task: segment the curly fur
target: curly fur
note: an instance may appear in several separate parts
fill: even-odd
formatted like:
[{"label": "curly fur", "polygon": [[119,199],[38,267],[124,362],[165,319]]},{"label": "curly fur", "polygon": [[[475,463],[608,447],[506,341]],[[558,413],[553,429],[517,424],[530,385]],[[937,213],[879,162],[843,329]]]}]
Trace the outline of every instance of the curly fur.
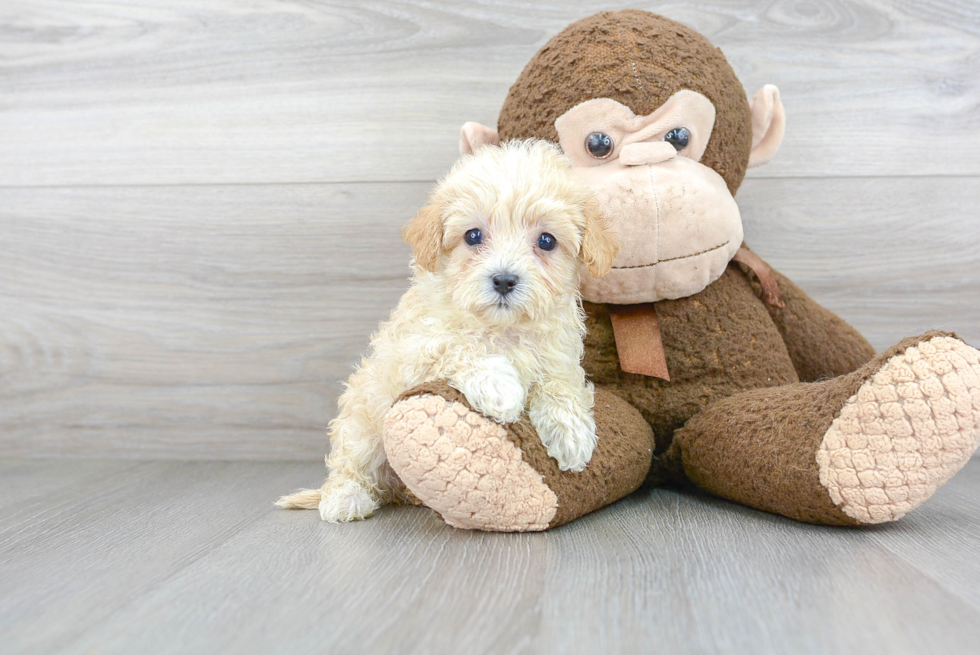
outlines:
[{"label": "curly fur", "polygon": [[[409,222],[403,234],[414,250],[413,284],[371,340],[371,351],[350,378],[339,402],[339,416],[330,423],[331,451],[326,461],[331,472],[320,491],[303,490],[276,503],[285,508],[319,508],[323,520],[338,522],[367,518],[383,503],[401,500],[400,485],[387,464],[382,438],[383,419],[395,398],[421,383],[444,379],[461,391],[475,408],[504,424],[517,421],[526,408],[548,452],[564,470],[583,470],[596,444],[592,388],[581,365],[585,328],[577,277],[582,260],[595,276],[607,273],[617,248],[587,190],[571,180],[569,163],[554,145],[540,141],[524,141],[482,148],[462,159],[432,193],[429,203]],[[519,284],[504,297],[493,290],[492,276],[504,272],[518,276]],[[539,236],[547,231],[557,239],[558,247],[546,253],[537,246]],[[471,229],[482,230],[483,244],[467,245],[463,236]]]}]

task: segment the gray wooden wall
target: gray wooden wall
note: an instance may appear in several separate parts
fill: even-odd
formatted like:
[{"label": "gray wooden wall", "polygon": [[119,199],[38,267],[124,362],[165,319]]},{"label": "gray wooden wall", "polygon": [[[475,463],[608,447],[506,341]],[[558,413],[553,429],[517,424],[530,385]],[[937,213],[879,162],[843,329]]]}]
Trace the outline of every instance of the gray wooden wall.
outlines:
[{"label": "gray wooden wall", "polygon": [[408,253],[397,232],[455,157],[458,128],[467,119],[493,124],[508,87],[534,52],[566,24],[600,9],[633,6],[654,10],[697,28],[723,49],[750,93],[766,82],[780,86],[788,113],[788,134],[774,163],[752,172],[738,195],[750,244],[775,266],[863,331],[878,348],[932,327],[952,329],[978,344],[980,334],[980,3],[961,0],[863,0],[630,2],[626,3],[502,1],[310,2],[163,0],[7,1],[0,4],[0,454],[189,458],[317,458],[323,453],[339,383],[406,285]]}]

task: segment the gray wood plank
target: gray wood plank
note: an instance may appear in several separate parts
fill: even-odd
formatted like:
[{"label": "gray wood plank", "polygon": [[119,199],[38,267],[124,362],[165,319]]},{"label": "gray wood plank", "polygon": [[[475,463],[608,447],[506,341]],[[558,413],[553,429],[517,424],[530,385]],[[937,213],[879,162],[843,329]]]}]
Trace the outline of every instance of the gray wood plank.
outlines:
[{"label": "gray wood plank", "polygon": [[398,238],[398,229],[423,201],[428,184],[361,185],[81,189],[0,191],[0,348],[0,453],[15,454],[110,450],[138,456],[206,457],[221,456],[308,458],[326,448],[325,425],[334,408],[336,394],[367,339],[407,286],[409,250]]},{"label": "gray wood plank", "polygon": [[980,551],[980,460],[976,457],[955,479],[956,483],[943,486],[929,502],[928,511],[910,514],[906,519],[868,532],[874,540],[932,578],[980,611],[980,580],[961,572],[974,570]]},{"label": "gray wood plank", "polygon": [[913,178],[834,180],[752,180],[738,193],[747,242],[775,267],[790,277],[810,295],[855,325],[880,351],[904,338],[933,329],[951,330],[980,347],[980,177],[934,179],[924,184]]},{"label": "gray wood plank", "polygon": [[752,174],[773,176],[980,174],[980,75],[980,8],[974,3],[950,0],[891,3],[869,0],[774,3],[751,0],[704,0],[700,2],[595,2],[575,0],[559,3],[450,1],[283,3],[259,0],[250,3],[141,0],[34,2],[13,0],[0,9],[0,185],[144,184],[360,181],[434,179],[455,157],[458,128],[467,119],[493,124],[508,89],[532,54],[565,25],[600,9],[633,6],[655,10],[697,28],[723,48],[750,94],[766,82],[780,85],[789,114],[789,131],[782,151],[773,164]]},{"label": "gray wood plank", "polygon": [[[122,609],[274,508],[270,502],[302,472],[312,476],[314,465],[282,464],[274,468],[255,463],[148,462],[111,476],[88,480],[69,489],[24,504],[17,515],[0,517],[0,625],[5,652],[56,652],[91,624]],[[54,463],[49,474],[53,478],[61,474],[59,463]],[[80,469],[90,465],[86,462],[76,462]]]},{"label": "gray wood plank", "polygon": [[[629,497],[633,512],[610,519],[598,514],[586,518],[582,539],[570,542],[550,571],[546,597],[560,599],[550,605],[540,643],[557,652],[647,652],[654,642],[666,652],[751,653],[972,652],[979,632],[970,624],[977,609],[901,559],[882,549],[863,531],[804,525],[715,499],[654,490]],[[974,563],[961,567],[921,554],[947,576],[962,575],[968,584],[980,583],[980,568]],[[573,564],[583,560],[594,562],[589,567]],[[615,559],[605,556],[612,551],[620,554]],[[600,588],[603,600],[594,598]]]},{"label": "gray wood plank", "polygon": [[49,500],[52,494],[60,493],[93,479],[105,480],[124,471],[139,466],[139,462],[123,460],[91,460],[80,466],[77,461],[69,459],[32,459],[23,458],[0,460],[0,524],[13,513],[21,511],[34,500]]},{"label": "gray wood plank", "polygon": [[[19,529],[18,544],[0,551],[4,631],[13,652],[296,653],[348,652],[385,653],[689,652],[694,653],[971,653],[980,637],[980,608],[961,595],[962,588],[980,586],[980,565],[976,557],[947,557],[948,552],[976,553],[976,544],[962,543],[950,527],[958,519],[977,531],[975,490],[980,481],[980,463],[974,462],[916,514],[892,526],[870,530],[826,528],[796,523],[718,500],[660,489],[642,491],[611,507],[549,533],[529,535],[471,533],[450,529],[422,508],[387,508],[370,521],[340,526],[323,524],[313,512],[283,512],[263,503],[263,495],[309,481],[313,467],[293,464],[154,464],[145,487],[88,487],[66,505],[60,498]],[[905,532],[909,522],[930,533],[927,541]],[[125,488],[131,502],[115,502]],[[19,602],[11,604],[13,581]]]},{"label": "gray wood plank", "polygon": [[[429,183],[374,184],[76,188],[0,190],[0,385],[0,454],[204,458],[318,458],[326,448],[325,425],[334,413],[336,394],[379,321],[389,313],[406,285],[409,252],[397,230],[424,200]],[[975,344],[980,341],[980,224],[974,213],[980,178],[750,180],[739,195],[749,244],[821,302],[860,328],[879,349],[931,328],[953,329]]]}]

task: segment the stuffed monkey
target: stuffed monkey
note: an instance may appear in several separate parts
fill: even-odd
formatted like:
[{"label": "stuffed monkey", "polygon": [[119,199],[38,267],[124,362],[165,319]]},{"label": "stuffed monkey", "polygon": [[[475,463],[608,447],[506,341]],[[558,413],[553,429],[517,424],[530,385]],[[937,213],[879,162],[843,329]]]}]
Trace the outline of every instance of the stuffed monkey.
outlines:
[{"label": "stuffed monkey", "polygon": [[904,340],[879,354],[848,324],[818,304],[744,246],[740,214],[733,198],[748,167],[767,162],[780,146],[785,116],[776,87],[766,86],[750,100],[722,53],[692,29],[654,14],[631,10],[601,13],[572,24],[538,51],[510,90],[495,130],[470,122],[462,128],[461,151],[502,140],[536,138],[559,143],[618,231],[621,248],[610,274],[598,280],[583,273],[582,289],[588,320],[584,365],[596,387],[594,411],[599,442],[589,466],[581,473],[562,472],[544,448],[527,419],[502,426],[474,411],[459,392],[444,384],[431,384],[407,392],[393,406],[386,420],[385,443],[390,465],[413,495],[456,527],[503,531],[541,530],[557,526],[619,499],[645,483],[692,484],[719,497],[802,521],[850,526],[896,520],[917,507],[968,461],[980,439],[980,353],[950,333],[932,332]]}]

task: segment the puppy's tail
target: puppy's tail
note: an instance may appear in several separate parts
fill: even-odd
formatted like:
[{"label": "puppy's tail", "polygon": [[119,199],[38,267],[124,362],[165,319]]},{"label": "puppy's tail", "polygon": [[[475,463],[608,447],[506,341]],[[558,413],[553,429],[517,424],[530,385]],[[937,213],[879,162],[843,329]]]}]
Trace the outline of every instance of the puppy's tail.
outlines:
[{"label": "puppy's tail", "polygon": [[284,509],[317,509],[321,499],[321,491],[318,489],[302,489],[293,494],[280,497],[274,504]]}]

